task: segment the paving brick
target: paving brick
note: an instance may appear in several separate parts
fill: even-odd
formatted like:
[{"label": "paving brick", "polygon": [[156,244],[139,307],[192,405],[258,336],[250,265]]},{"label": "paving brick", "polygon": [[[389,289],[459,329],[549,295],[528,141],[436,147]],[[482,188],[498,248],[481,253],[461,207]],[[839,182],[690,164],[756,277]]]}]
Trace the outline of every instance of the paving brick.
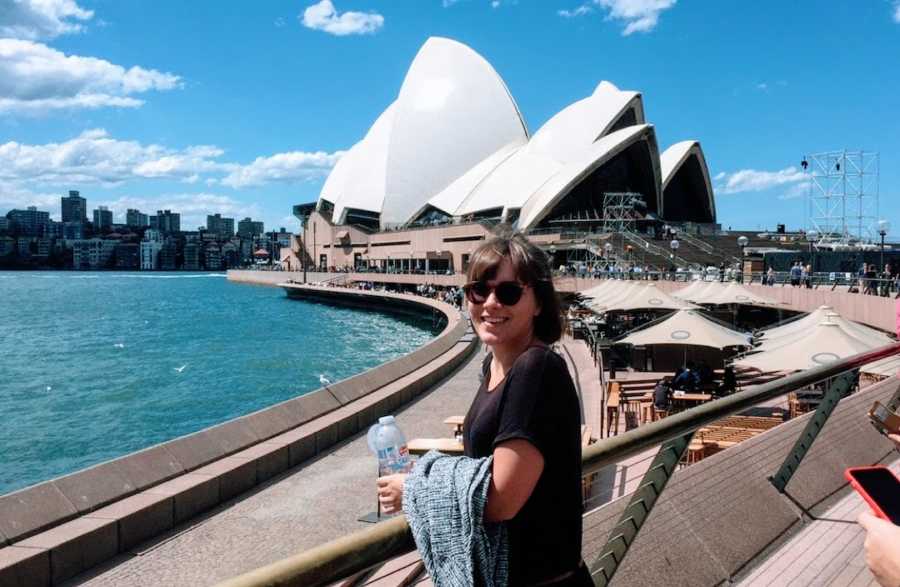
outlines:
[{"label": "paving brick", "polygon": [[109,461],[57,479],[53,483],[81,513],[89,512],[110,503],[115,500],[125,497],[137,491],[137,488],[120,468],[116,461]]},{"label": "paving brick", "polygon": [[194,472],[199,475],[208,475],[218,479],[219,487],[219,501],[225,501],[252,489],[257,483],[257,463],[251,459],[236,457],[232,456],[219,460],[200,468]]},{"label": "paving brick", "polygon": [[174,523],[174,499],[170,496],[142,492],[90,513],[87,517],[97,519],[114,520],[118,523],[119,543],[119,551],[127,551],[143,541],[172,528]]},{"label": "paving brick", "polygon": [[17,544],[22,547],[46,549],[49,553],[52,583],[56,584],[74,576],[118,554],[118,534],[116,521],[111,520],[80,517],[36,535]]},{"label": "paving brick", "polygon": [[41,548],[26,548],[15,546],[8,546],[0,549],[0,584],[4,587],[36,587],[49,586],[51,582],[50,563],[49,551]]},{"label": "paving brick", "polygon": [[56,485],[49,483],[43,483],[8,494],[0,497],[0,530],[9,541],[13,542],[36,533],[56,523],[70,519],[77,515],[77,511],[73,504],[66,498]]},{"label": "paving brick", "polygon": [[195,472],[181,476],[147,490],[146,493],[153,495],[171,496],[173,500],[174,514],[174,525],[179,524],[191,518],[216,506],[220,502],[219,487],[219,479],[209,475],[200,474]]}]

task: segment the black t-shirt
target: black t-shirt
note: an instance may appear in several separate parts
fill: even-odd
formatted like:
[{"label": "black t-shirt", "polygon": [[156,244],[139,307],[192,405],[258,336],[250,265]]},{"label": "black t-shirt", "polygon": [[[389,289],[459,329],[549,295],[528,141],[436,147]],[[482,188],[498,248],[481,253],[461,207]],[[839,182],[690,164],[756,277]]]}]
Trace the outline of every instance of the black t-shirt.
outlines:
[{"label": "black t-shirt", "polygon": [[464,447],[466,456],[478,458],[490,456],[497,445],[512,439],[526,439],[540,451],[544,459],[543,471],[530,497],[516,516],[507,523],[510,545],[510,585],[516,586],[537,583],[574,570],[581,561],[582,521],[580,403],[564,360],[546,347],[536,346],[528,349],[518,357],[502,382],[488,392],[490,355],[485,359],[483,381],[464,421]]}]

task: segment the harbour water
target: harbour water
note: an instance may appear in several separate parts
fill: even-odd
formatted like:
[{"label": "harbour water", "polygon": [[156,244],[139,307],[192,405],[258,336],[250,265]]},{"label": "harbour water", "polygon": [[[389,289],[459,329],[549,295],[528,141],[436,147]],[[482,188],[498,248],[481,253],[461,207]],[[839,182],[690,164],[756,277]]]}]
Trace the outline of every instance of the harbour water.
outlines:
[{"label": "harbour water", "polygon": [[0,305],[3,309],[0,339],[0,495],[240,416],[320,387],[320,375],[334,382],[412,351],[437,334],[430,321],[292,300],[280,289],[229,283],[222,274],[149,273],[0,272]]}]

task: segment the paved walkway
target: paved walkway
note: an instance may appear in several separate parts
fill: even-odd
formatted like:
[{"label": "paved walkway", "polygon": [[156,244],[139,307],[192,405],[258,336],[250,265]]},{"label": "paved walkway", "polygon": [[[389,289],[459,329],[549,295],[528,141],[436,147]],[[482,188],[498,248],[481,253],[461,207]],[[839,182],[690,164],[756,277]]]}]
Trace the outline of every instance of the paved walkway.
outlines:
[{"label": "paved walkway", "polygon": [[[373,511],[376,505],[375,483],[376,460],[367,447],[364,434],[360,434],[340,445],[331,452],[286,473],[237,500],[227,504],[196,520],[76,578],[70,585],[108,586],[195,586],[210,585],[366,527],[356,519]],[[449,415],[465,414],[478,386],[480,365],[485,353],[479,350],[452,375],[397,415],[399,425],[408,437],[447,437],[452,432],[442,421]]]},{"label": "paved walkway", "polygon": [[[793,586],[816,586],[857,587],[878,585],[873,576],[865,565],[863,547],[866,533],[856,522],[858,515],[869,508],[855,490],[845,488],[846,495],[826,510],[817,514],[815,519],[794,535],[764,559],[736,584],[740,587]],[[891,464],[893,470],[900,473],[900,459]]]}]

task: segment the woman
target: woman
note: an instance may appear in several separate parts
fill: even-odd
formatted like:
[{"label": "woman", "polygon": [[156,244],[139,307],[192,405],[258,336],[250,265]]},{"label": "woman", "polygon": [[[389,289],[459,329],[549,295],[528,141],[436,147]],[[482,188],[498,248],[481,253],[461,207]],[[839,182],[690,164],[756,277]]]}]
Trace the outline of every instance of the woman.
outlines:
[{"label": "woman", "polygon": [[[477,249],[471,259],[465,290],[470,319],[481,341],[491,349],[482,366],[483,380],[464,421],[464,447],[466,456],[477,458],[493,456],[492,474],[484,517],[487,522],[506,522],[509,539],[509,585],[589,586],[593,584],[581,558],[582,513],[581,480],[580,402],[564,361],[547,346],[557,341],[564,330],[547,256],[520,234],[497,236]],[[396,475],[379,479],[379,500],[386,511],[400,511],[404,476]]]}]

